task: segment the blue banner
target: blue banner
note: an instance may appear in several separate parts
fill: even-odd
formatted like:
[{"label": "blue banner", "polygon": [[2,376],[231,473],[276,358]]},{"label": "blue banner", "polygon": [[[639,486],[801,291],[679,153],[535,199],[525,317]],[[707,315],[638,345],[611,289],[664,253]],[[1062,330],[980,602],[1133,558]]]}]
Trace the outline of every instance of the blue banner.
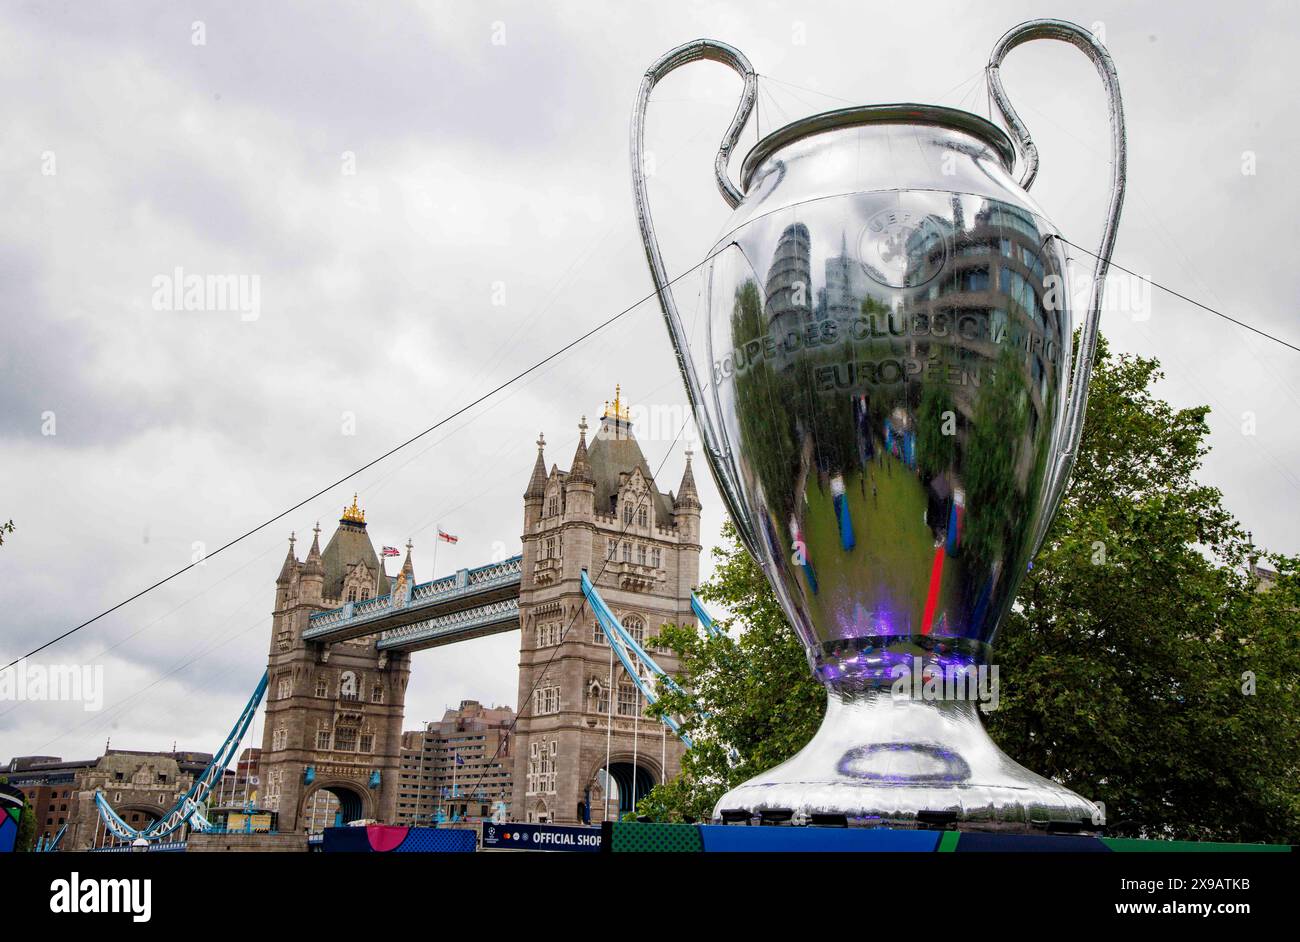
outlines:
[{"label": "blue banner", "polygon": [[497,823],[484,821],[482,825],[482,849],[585,852],[599,852],[601,848],[602,831],[597,827],[564,826],[560,825]]}]

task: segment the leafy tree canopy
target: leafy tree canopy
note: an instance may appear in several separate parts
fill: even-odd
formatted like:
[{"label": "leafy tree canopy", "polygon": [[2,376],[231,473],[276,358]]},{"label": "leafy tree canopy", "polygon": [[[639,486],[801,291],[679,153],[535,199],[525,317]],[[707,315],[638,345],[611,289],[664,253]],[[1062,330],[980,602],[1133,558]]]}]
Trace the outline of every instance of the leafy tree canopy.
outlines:
[{"label": "leafy tree canopy", "polygon": [[[994,646],[1001,684],[999,709],[987,718],[992,738],[1017,761],[1104,805],[1111,832],[1165,838],[1300,842],[1300,616],[1300,558],[1261,552],[1224,506],[1223,494],[1194,478],[1208,449],[1207,407],[1175,409],[1152,392],[1162,374],[1157,360],[1111,353],[1101,342],[1080,454],[1060,510]],[[706,819],[721,792],[786,759],[805,744],[820,724],[825,698],[763,575],[727,529],[713,578],[699,590],[702,598],[731,610],[737,637],[703,638],[690,628],[667,626],[659,642],[680,654],[686,696],[667,691],[652,711],[681,715],[697,746],[686,754],[680,778],[657,787],[640,803],[639,812],[663,820]],[[1269,562],[1278,575],[1262,582],[1254,571],[1258,561]]]}]

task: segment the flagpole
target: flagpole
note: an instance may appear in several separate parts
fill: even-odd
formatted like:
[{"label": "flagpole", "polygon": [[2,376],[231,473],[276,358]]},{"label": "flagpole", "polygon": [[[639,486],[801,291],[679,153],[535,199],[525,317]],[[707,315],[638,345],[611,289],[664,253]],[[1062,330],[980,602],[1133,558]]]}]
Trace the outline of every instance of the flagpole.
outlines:
[{"label": "flagpole", "polygon": [[435,547],[433,561],[433,573],[431,578],[435,580],[437,579],[437,571],[436,567],[439,545],[441,542],[441,529],[440,524],[436,524],[435,527],[436,532],[435,539]]}]

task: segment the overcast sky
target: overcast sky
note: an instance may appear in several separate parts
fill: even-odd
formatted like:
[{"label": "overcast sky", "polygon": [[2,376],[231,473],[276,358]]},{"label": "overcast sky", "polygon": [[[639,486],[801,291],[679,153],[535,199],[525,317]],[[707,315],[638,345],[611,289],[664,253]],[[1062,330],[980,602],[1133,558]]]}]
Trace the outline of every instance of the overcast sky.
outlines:
[{"label": "overcast sky", "polygon": [[[670,46],[705,35],[742,48],[762,74],[761,129],[844,104],[918,100],[987,111],[981,68],[1000,33],[1025,18],[1058,15],[1101,30],[1118,66],[1129,124],[1130,190],[1114,258],[1195,298],[1296,342],[1300,195],[1296,188],[1299,13],[1294,4],[1044,3],[372,3],[180,3],[8,4],[0,11],[3,207],[0,218],[0,516],[18,527],[0,550],[0,656],[5,663],[189,562],[196,542],[213,549],[422,429],[650,291],[630,200],[627,121],[643,69]],[[265,665],[275,580],[291,529],[306,541],[319,518],[326,538],[356,489],[376,547],[414,541],[418,577],[431,577],[436,525],[462,537],[438,555],[438,574],[518,551],[523,492],[543,429],[550,461],[568,467],[582,414],[594,421],[618,382],[646,420],[639,436],[664,489],[677,486],[684,462],[681,443],[668,454],[685,402],[657,307],[647,303],[546,369],[243,543],[50,649],[41,662],[104,665],[105,707],[0,702],[0,758],[36,752],[82,759],[115,748],[215,750]],[[1266,547],[1300,552],[1300,356],[1156,291],[1146,320],[1110,311],[1102,324],[1114,347],[1160,357],[1169,375],[1160,392],[1177,405],[1210,403],[1213,451],[1203,474]],[[1089,246],[1098,238],[1107,179],[1105,110],[1100,85],[1085,57],[1062,43],[1042,43],[1012,52],[1003,77],[1043,155],[1035,196],[1070,239]],[[660,84],[651,107],[649,138],[657,169],[651,191],[670,272],[681,272],[705,253],[728,215],[711,182],[712,151],[733,110],[739,83],[727,69],[702,63]],[[518,637],[507,635],[416,654],[406,705],[408,729],[468,697],[514,705]],[[155,286],[176,272],[257,277],[258,305],[222,311],[167,310]],[[700,474],[706,543],[722,521],[710,479]],[[685,279],[684,303],[693,304],[699,280]]]}]

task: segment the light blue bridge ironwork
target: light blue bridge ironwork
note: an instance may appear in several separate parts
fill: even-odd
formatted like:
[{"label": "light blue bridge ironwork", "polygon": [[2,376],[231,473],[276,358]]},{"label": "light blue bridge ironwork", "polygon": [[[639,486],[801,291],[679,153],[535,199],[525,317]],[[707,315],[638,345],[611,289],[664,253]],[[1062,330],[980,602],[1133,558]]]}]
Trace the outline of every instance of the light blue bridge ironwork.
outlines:
[{"label": "light blue bridge ironwork", "polygon": [[518,602],[522,572],[522,555],[515,555],[504,560],[418,584],[408,584],[399,596],[387,595],[346,604],[340,608],[312,615],[302,638],[327,644],[377,635],[376,645],[380,650],[415,651],[520,628]]}]

